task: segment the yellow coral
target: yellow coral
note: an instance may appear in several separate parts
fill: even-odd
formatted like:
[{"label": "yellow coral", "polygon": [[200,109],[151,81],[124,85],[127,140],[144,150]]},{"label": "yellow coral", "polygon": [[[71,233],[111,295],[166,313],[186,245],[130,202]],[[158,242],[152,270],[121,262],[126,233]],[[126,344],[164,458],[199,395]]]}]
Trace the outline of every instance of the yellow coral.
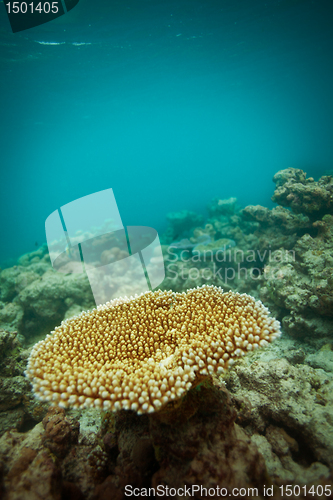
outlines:
[{"label": "yellow coral", "polygon": [[117,299],[65,321],[43,340],[34,346],[29,359],[26,375],[32,381],[34,394],[43,401],[51,401],[60,406],[80,408],[93,406],[112,410],[131,409],[140,414],[154,412],[167,403],[180,397],[192,386],[198,374],[205,376],[222,373],[238,357],[255,348],[265,345],[280,335],[280,323],[269,316],[269,310],[249,295],[230,292],[224,293],[222,289],[214,286],[203,286],[180,294],[169,291],[148,292],[131,299],[126,298]]}]

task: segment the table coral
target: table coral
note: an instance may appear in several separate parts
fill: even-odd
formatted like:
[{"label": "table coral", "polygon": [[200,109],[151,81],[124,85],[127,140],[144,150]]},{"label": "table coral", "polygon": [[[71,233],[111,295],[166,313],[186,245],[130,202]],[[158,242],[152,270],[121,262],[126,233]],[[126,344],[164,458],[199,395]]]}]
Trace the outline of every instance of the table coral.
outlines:
[{"label": "table coral", "polygon": [[260,346],[266,345],[280,335],[279,322],[270,316],[267,308],[250,296],[231,292],[225,293],[219,288],[212,286],[205,286],[183,293],[164,291],[148,292],[133,299],[124,298],[115,300],[64,322],[42,341],[36,344],[29,359],[26,374],[32,383],[35,396],[44,401],[52,401],[60,406],[86,407],[95,406],[110,410],[131,409],[139,413],[152,413],[171,401],[178,399],[195,384],[196,379],[220,373],[233,364],[235,359]]}]

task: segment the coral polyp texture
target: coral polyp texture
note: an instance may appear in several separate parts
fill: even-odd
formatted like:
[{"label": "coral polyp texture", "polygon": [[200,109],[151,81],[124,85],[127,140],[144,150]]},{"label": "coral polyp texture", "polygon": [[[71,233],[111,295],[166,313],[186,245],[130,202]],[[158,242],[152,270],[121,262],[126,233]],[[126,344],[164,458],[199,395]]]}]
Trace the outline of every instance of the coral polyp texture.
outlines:
[{"label": "coral polyp texture", "polygon": [[280,335],[280,325],[261,302],[248,295],[231,292],[223,293],[223,289],[213,286],[205,286],[180,293],[164,291],[147,292],[134,298],[123,298],[117,299],[65,321],[43,340],[34,346],[29,359],[26,374],[32,383],[34,393],[40,400],[52,402],[60,406],[77,408],[97,407],[109,410],[131,409],[139,414],[155,412],[169,402],[179,398],[203,377],[219,374],[233,364],[235,359],[256,348],[266,345]]}]

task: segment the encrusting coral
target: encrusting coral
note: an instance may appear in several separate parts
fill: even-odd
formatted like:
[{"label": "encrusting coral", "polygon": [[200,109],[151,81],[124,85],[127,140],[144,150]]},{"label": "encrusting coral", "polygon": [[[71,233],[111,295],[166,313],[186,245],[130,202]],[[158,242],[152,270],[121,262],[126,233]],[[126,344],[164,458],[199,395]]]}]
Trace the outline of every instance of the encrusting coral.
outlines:
[{"label": "encrusting coral", "polygon": [[29,359],[26,374],[32,383],[35,395],[43,401],[49,401],[64,407],[70,406],[75,408],[98,407],[110,410],[131,409],[139,414],[156,412],[164,405],[179,398],[199,380],[210,375],[219,374],[232,365],[235,359],[260,346],[266,345],[280,335],[280,323],[273,318],[261,302],[248,295],[229,292],[224,294],[222,289],[214,286],[205,286],[182,293],[163,291],[147,292],[134,298],[117,299],[65,321],[43,340],[34,346]]}]

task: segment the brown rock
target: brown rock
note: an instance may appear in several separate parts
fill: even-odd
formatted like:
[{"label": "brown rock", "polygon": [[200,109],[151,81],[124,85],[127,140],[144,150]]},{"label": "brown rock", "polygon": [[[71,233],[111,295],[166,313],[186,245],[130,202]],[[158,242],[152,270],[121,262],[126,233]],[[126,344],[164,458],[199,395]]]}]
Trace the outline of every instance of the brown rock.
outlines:
[{"label": "brown rock", "polygon": [[118,453],[117,446],[117,439],[114,433],[107,433],[103,438],[103,442],[105,451],[109,454],[112,455],[114,455]]},{"label": "brown rock", "polygon": [[16,469],[17,475],[12,472],[11,478],[7,477],[4,500],[61,500],[61,472],[57,465],[55,464],[49,451],[40,451],[24,472],[22,469],[32,457],[31,451],[25,453],[25,458],[18,464]]},{"label": "brown rock", "polygon": [[131,454],[131,458],[133,462],[140,472],[143,473],[147,472],[155,462],[154,449],[151,441],[149,436],[143,436],[137,440],[133,447]]},{"label": "brown rock", "polygon": [[306,173],[299,169],[289,168],[278,172],[274,175],[273,180],[276,184],[276,189],[272,198],[273,201],[285,207],[290,207],[294,213],[302,213],[307,215],[316,220],[320,219],[325,214],[333,214],[333,178],[330,176],[323,176],[317,181],[310,177],[306,180]]},{"label": "brown rock", "polygon": [[45,434],[43,437],[43,444],[47,447],[57,456],[63,458],[68,452],[71,446],[77,443],[79,432],[79,423],[70,421],[65,415],[65,413],[63,409],[56,407],[50,407],[50,408],[46,416],[43,420],[43,425],[45,430]]},{"label": "brown rock", "polygon": [[225,488],[242,487],[257,487],[259,491],[267,478],[265,466],[263,458],[242,429],[234,424],[235,412],[231,407],[228,393],[224,390],[204,384],[190,391],[179,409],[175,408],[150,417],[151,427],[151,435],[161,469],[152,477],[152,486],[156,487],[160,484],[165,484],[174,488],[199,484],[207,488],[222,484]]},{"label": "brown rock", "polygon": [[85,500],[84,496],[79,487],[75,484],[71,482],[67,481],[63,481],[62,486],[62,493],[61,500]]},{"label": "brown rock", "polygon": [[116,477],[109,475],[104,482],[96,487],[93,499],[96,500],[122,500],[125,498],[125,494],[124,485],[119,483]]},{"label": "brown rock", "polygon": [[296,440],[290,436],[284,429],[270,425],[266,431],[266,437],[269,443],[271,444],[273,452],[275,452],[278,456],[291,455],[291,452],[298,452],[299,450],[298,444]]},{"label": "brown rock", "polygon": [[21,453],[19,457],[14,463],[11,468],[8,474],[8,479],[11,480],[18,477],[26,470],[37,455],[37,451],[30,448],[24,447],[21,451]]}]

